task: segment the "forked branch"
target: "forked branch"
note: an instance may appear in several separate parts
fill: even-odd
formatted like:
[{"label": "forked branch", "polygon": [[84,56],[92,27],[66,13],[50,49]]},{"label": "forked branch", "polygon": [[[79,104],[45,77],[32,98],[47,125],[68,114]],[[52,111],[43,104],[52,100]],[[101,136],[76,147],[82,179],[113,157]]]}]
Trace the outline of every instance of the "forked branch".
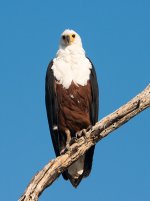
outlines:
[{"label": "forked branch", "polygon": [[71,144],[71,151],[66,152],[64,155],[60,156],[55,159],[51,160],[48,164],[33,177],[27,188],[24,193],[19,200],[20,201],[38,201],[38,197],[39,197],[46,187],[50,186],[59,176],[65,170],[82,155],[92,146],[105,137],[110,133],[124,124],[132,118],[147,108],[150,107],[150,85],[148,85],[143,91],[127,103],[114,112],[105,117],[100,121],[95,124],[90,130],[86,132],[86,137],[82,137],[78,139],[77,140],[72,146]]}]

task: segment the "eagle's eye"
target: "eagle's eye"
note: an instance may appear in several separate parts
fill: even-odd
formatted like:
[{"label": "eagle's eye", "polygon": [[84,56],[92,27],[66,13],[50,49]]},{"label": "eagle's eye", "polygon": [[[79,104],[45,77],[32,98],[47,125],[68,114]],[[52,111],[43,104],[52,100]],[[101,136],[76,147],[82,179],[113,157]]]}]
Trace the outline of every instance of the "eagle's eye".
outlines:
[{"label": "eagle's eye", "polygon": [[62,39],[65,40],[65,35],[64,36],[63,34]]},{"label": "eagle's eye", "polygon": [[75,34],[73,34],[72,37],[75,38]]}]

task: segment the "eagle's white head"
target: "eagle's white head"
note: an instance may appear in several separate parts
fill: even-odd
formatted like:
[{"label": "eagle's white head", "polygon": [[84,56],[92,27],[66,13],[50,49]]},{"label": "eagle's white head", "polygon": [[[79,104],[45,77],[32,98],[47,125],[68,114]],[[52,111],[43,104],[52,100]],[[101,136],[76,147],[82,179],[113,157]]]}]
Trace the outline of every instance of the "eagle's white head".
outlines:
[{"label": "eagle's white head", "polygon": [[75,46],[82,47],[82,44],[80,36],[73,30],[67,29],[61,34],[60,43],[60,48],[65,49],[66,47]]},{"label": "eagle's white head", "polygon": [[67,29],[61,34],[59,50],[57,52],[56,56],[53,60],[53,64],[52,69],[55,77],[59,83],[63,85],[64,88],[68,89],[72,82],[73,82],[77,85],[85,86],[90,77],[90,70],[92,66],[90,62],[86,57],[85,52],[82,46],[81,38],[80,37],[75,31]]}]

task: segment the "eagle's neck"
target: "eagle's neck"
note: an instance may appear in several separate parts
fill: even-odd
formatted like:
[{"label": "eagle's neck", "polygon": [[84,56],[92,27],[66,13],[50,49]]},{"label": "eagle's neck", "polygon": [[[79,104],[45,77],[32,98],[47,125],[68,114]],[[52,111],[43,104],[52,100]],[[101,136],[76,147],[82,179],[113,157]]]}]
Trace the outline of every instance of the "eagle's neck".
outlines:
[{"label": "eagle's neck", "polygon": [[86,58],[84,49],[81,47],[74,46],[72,45],[73,46],[68,46],[68,47],[64,49],[60,48],[57,53],[56,57],[53,61],[53,64],[52,69],[55,77],[59,83],[63,85],[64,88],[68,89],[72,82],[73,82],[78,85],[85,86],[90,77],[90,70],[92,67],[92,66],[88,59]]}]

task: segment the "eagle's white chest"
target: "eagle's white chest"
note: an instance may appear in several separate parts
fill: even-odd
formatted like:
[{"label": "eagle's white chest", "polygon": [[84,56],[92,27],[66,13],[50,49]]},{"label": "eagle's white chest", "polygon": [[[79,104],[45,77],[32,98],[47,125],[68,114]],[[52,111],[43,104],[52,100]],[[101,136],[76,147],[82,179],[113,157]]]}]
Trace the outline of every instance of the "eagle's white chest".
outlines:
[{"label": "eagle's white chest", "polygon": [[59,83],[63,85],[63,87],[67,89],[71,85],[72,81],[76,84],[78,85],[85,86],[90,77],[90,70],[92,67],[91,63],[89,61],[86,57],[83,51],[73,51],[69,49],[65,49],[67,50],[59,50],[57,54],[57,57],[53,60],[53,64],[52,69],[55,77]]}]

